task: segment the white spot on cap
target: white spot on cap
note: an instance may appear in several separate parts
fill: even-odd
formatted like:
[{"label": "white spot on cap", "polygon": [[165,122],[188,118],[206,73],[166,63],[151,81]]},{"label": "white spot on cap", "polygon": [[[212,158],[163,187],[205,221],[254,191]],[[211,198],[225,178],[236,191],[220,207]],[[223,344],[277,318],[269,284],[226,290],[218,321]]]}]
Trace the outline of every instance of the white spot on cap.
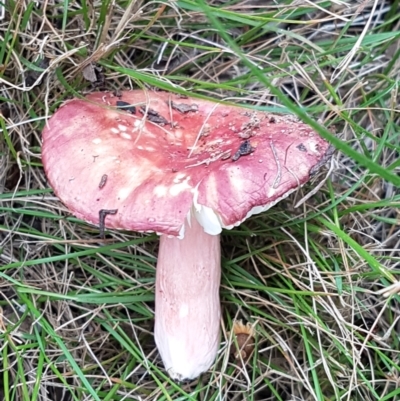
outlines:
[{"label": "white spot on cap", "polygon": [[120,133],[119,129],[115,128],[117,127],[112,127],[111,130],[112,133],[115,134],[119,134]]},{"label": "white spot on cap", "polygon": [[117,197],[122,201],[126,199],[130,194],[131,193],[131,189],[128,187],[124,187],[126,188],[121,188],[118,192]]},{"label": "white spot on cap", "polygon": [[181,182],[186,176],[186,174],[182,173],[180,173],[176,175],[173,181],[173,182],[177,184]]},{"label": "white spot on cap", "polygon": [[121,131],[126,131],[127,129],[127,127],[121,124],[118,124],[118,129]]},{"label": "white spot on cap", "polygon": [[132,136],[129,134],[125,132],[123,132],[119,135],[123,138],[126,139],[132,139]]},{"label": "white spot on cap", "polygon": [[155,196],[160,197],[164,197],[166,196],[168,191],[167,187],[162,185],[159,185],[154,188],[154,192],[153,192]]},{"label": "white spot on cap", "polygon": [[95,138],[95,139],[91,141],[95,144],[100,144],[102,141],[102,139],[100,138]]},{"label": "white spot on cap", "polygon": [[309,144],[309,149],[312,153],[319,154],[318,147],[318,143],[313,141],[310,141]]},{"label": "white spot on cap", "polygon": [[[244,171],[239,168],[234,164],[236,163],[231,163],[227,165],[226,166],[226,171],[228,172],[229,176],[229,182],[231,186],[233,191],[236,193],[241,193],[243,188],[243,183],[247,180],[244,176]],[[217,182],[216,180],[215,175],[210,178],[214,179],[212,180],[213,188],[217,188]]]},{"label": "white spot on cap", "polygon": [[185,180],[170,187],[169,191],[170,195],[175,196],[179,195],[179,194],[187,189],[191,189],[192,188],[189,184],[190,177],[188,175]]},{"label": "white spot on cap", "polygon": [[174,135],[175,133],[175,137],[180,138],[184,137],[183,136],[183,131],[181,129],[177,129],[176,131],[175,129]]}]

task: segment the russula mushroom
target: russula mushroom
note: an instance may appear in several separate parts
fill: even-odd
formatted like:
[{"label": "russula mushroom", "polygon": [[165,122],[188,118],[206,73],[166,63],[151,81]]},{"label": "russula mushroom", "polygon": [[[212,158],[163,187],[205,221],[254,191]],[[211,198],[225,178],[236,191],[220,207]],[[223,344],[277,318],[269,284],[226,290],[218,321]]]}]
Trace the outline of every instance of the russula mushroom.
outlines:
[{"label": "russula mushroom", "polygon": [[282,116],[161,92],[134,90],[117,93],[93,93],[82,99],[73,99],[65,102],[49,120],[43,132],[42,160],[48,179],[56,194],[74,215],[90,223],[111,228],[147,232],[152,231],[161,234],[156,277],[155,340],[167,371],[176,380],[193,379],[209,368],[215,359],[219,343],[220,304],[219,299],[220,269],[220,247],[219,238],[222,228],[230,229],[252,215],[264,211],[304,184],[325,160],[329,145],[309,127],[292,116]]}]

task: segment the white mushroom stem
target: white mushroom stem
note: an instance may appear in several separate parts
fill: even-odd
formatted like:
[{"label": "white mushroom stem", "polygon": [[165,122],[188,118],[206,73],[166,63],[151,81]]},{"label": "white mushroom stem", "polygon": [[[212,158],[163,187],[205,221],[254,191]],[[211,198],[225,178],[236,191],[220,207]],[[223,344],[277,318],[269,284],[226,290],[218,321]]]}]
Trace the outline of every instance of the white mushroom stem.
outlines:
[{"label": "white mushroom stem", "polygon": [[156,275],[155,318],[155,340],[166,369],[172,378],[179,381],[196,378],[210,367],[215,360],[219,345],[221,312],[220,307],[219,290],[221,273],[220,246],[220,236],[205,234],[203,227],[193,218],[190,226],[186,226],[184,239],[170,238],[165,235],[161,235]]}]

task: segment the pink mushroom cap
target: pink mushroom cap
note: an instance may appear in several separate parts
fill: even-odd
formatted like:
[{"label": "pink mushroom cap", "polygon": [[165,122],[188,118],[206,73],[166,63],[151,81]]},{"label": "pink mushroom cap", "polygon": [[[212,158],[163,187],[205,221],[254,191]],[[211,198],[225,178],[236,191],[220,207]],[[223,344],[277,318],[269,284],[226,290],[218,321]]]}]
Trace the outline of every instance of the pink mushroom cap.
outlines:
[{"label": "pink mushroom cap", "polygon": [[311,175],[324,161],[329,145],[309,126],[288,115],[273,115],[260,111],[192,98],[181,97],[173,93],[132,90],[115,95],[111,93],[92,93],[85,98],[66,101],[50,119],[43,132],[42,160],[48,179],[56,194],[74,215],[90,223],[99,224],[99,211],[113,209],[119,212],[106,217],[106,227],[139,231],[150,231],[182,237],[185,220],[192,212],[208,234],[219,234],[223,228],[231,228],[252,215],[264,211],[308,181]]}]

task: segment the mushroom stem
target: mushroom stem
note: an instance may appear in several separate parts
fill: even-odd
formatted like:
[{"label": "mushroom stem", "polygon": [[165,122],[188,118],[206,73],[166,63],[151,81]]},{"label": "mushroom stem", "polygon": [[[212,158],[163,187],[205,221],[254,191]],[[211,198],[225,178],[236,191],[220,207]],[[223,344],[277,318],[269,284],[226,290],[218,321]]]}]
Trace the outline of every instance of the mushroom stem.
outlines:
[{"label": "mushroom stem", "polygon": [[155,315],[155,340],[166,369],[173,379],[179,381],[196,378],[210,367],[215,359],[219,345],[220,319],[221,312],[219,296],[219,290],[221,273],[220,248],[220,236],[206,234],[202,226],[193,218],[190,225],[186,225],[184,239],[170,238],[165,235],[161,236],[156,276]]}]

